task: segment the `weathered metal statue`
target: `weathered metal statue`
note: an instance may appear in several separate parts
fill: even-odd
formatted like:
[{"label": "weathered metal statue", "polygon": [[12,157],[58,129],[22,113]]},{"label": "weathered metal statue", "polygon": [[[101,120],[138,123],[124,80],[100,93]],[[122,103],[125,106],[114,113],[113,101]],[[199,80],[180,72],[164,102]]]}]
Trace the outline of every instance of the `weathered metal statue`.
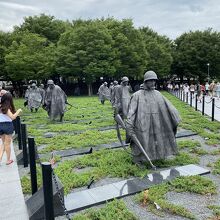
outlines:
[{"label": "weathered metal statue", "polygon": [[48,87],[45,94],[44,107],[47,112],[51,120],[56,120],[54,119],[59,118],[61,122],[63,119],[64,114],[66,107],[67,101],[67,97],[65,93],[59,86],[54,84],[53,80],[48,80],[47,84],[48,86]]},{"label": "weathered metal statue", "polygon": [[98,91],[99,97],[101,104],[105,104],[104,103],[106,99],[109,100],[110,100],[110,92],[108,87],[106,86],[108,85],[107,82],[105,82],[99,87]]},{"label": "weathered metal statue", "polygon": [[120,85],[115,86],[114,90],[113,105],[114,111],[115,109],[115,114],[120,114],[124,120],[127,116],[128,111],[128,107],[130,100],[130,93],[131,89],[128,85],[129,80],[126,76],[122,78],[122,81]]},{"label": "weathered metal statue", "polygon": [[43,97],[42,96],[40,90],[36,85],[35,83],[32,83],[31,88],[29,90],[27,98],[28,98],[28,106],[32,113],[33,112],[34,108],[36,113],[41,105]]},{"label": "weathered metal statue", "polygon": [[113,83],[113,86],[110,90],[110,98],[112,106],[114,106],[114,102],[115,92],[115,87],[116,89],[118,85],[118,81],[115,80]]},{"label": "weathered metal statue", "polygon": [[41,102],[43,105],[45,97],[45,92],[46,92],[44,88],[44,84],[40,84],[39,88],[42,98],[42,102]]},{"label": "weathered metal statue", "polygon": [[[144,161],[151,161],[160,159],[164,159],[169,156],[177,154],[177,147],[175,139],[175,136],[180,119],[178,112],[175,108],[159,91],[155,90],[155,84],[158,79],[156,73],[152,71],[147,71],[144,76],[144,88],[136,92],[132,95],[130,103],[126,122],[125,123],[127,132],[131,139],[131,145],[133,160],[136,163],[140,163]],[[140,147],[141,146],[143,148],[146,154],[144,154]]]}]

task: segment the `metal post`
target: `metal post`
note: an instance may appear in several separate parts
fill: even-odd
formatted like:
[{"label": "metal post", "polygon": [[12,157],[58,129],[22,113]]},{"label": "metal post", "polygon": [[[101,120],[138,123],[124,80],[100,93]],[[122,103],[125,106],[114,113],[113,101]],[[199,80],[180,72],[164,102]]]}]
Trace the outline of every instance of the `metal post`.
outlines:
[{"label": "metal post", "polygon": [[197,106],[198,99],[198,95],[196,93],[195,98],[195,111],[199,110],[198,109]]},{"label": "metal post", "polygon": [[27,148],[27,144],[26,140],[27,136],[26,128],[26,124],[23,124],[22,122],[21,126],[22,142],[23,159],[23,163],[24,167],[28,167],[28,161]]},{"label": "metal post", "polygon": [[202,103],[202,115],[204,115],[205,101],[205,96],[203,94]]},{"label": "metal post", "polygon": [[185,102],[185,92],[183,92],[183,102]]},{"label": "metal post", "polygon": [[180,99],[182,102],[182,97],[183,95],[181,90]]},{"label": "metal post", "polygon": [[190,105],[192,108],[192,93],[190,91]]},{"label": "metal post", "polygon": [[29,137],[28,140],[29,156],[30,166],[31,182],[32,195],[36,192],[38,191],[37,184],[37,174],[36,170],[35,149],[35,142],[33,137]]},{"label": "metal post", "polygon": [[213,98],[212,101],[212,121],[214,121],[214,116],[215,102],[215,98]]},{"label": "metal post", "polygon": [[188,91],[186,94],[186,101],[188,105]]},{"label": "metal post", "polygon": [[54,214],[53,197],[53,193],[52,176],[52,170],[51,165],[49,162],[45,162],[43,163],[42,164],[42,169],[43,185],[44,201],[45,219],[48,220],[54,220]]},{"label": "metal post", "polygon": [[15,133],[16,135],[18,131],[17,124],[17,117],[14,121],[13,119],[13,124]]},{"label": "metal post", "polygon": [[21,125],[20,116],[18,116],[17,119],[17,130],[18,140],[18,144],[19,150],[22,150],[22,140],[21,129]]}]

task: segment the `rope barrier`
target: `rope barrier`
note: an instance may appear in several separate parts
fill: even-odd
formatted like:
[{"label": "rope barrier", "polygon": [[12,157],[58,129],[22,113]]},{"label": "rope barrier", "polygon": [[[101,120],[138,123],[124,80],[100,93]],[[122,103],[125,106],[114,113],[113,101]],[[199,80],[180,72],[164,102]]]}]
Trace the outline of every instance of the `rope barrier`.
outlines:
[{"label": "rope barrier", "polygon": [[208,104],[212,102],[212,99],[208,102],[205,101],[206,104]]},{"label": "rope barrier", "polygon": [[220,109],[220,107],[215,104],[215,107],[219,109]]}]

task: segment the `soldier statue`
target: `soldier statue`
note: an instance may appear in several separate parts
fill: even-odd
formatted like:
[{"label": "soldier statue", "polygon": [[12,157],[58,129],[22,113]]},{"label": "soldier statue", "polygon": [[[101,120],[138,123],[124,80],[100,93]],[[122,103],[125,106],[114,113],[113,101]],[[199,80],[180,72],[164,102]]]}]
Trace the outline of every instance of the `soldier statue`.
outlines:
[{"label": "soldier statue", "polygon": [[59,86],[54,84],[53,80],[48,80],[47,83],[48,87],[45,94],[44,104],[44,108],[48,113],[49,116],[51,120],[56,120],[54,119],[59,118],[61,122],[62,122],[64,114],[66,107],[67,101],[67,97],[65,93]]},{"label": "soldier statue", "polygon": [[127,116],[128,111],[128,107],[130,100],[130,94],[131,88],[128,84],[129,80],[127,76],[123,77],[120,85],[116,85],[114,89],[114,95],[112,104],[115,111],[115,114],[120,114],[124,120]]},{"label": "soldier statue", "polygon": [[98,91],[99,99],[102,105],[103,103],[103,106],[106,99],[109,100],[110,100],[110,92],[108,86],[107,88],[108,83],[106,82],[105,82],[99,87]]},{"label": "soldier statue", "polygon": [[[158,79],[156,73],[153,71],[147,71],[144,76],[144,83],[143,88],[133,94],[130,102],[127,116],[126,125],[126,130],[128,135],[131,139],[131,146],[133,158],[133,161],[140,164],[145,161],[147,161],[147,157],[151,160],[165,159],[169,156],[177,154],[177,147],[175,137],[178,125],[180,121],[180,117],[178,112],[175,108],[159,91],[155,90],[155,84]],[[141,151],[136,143],[140,143],[140,144],[145,152]],[[146,151],[146,157],[144,154]]]}]

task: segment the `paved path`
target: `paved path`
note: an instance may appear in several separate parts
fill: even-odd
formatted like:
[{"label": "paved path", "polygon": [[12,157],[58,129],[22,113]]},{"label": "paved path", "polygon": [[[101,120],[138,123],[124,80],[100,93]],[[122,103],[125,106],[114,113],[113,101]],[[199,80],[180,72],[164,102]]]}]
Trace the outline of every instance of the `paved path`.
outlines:
[{"label": "paved path", "polygon": [[[204,113],[209,116],[211,117],[212,115],[212,102],[210,98],[210,96],[205,96],[205,102]],[[216,96],[215,98],[215,102],[214,115],[214,119],[218,121],[220,121],[220,100],[217,100]],[[202,112],[202,102],[199,102],[198,100],[197,105],[197,109]],[[195,98],[193,98],[192,101],[192,106],[195,107]],[[190,105],[190,95],[188,98],[188,102]],[[186,96],[185,98],[185,103],[186,101]]]},{"label": "paved path", "polygon": [[[0,165],[0,220],[27,220],[29,219],[27,210],[21,186],[16,159],[13,147],[11,147],[12,149],[12,158],[15,162],[9,165],[5,164],[6,160],[6,156],[5,154]],[[1,144],[1,139],[0,142]]]}]

